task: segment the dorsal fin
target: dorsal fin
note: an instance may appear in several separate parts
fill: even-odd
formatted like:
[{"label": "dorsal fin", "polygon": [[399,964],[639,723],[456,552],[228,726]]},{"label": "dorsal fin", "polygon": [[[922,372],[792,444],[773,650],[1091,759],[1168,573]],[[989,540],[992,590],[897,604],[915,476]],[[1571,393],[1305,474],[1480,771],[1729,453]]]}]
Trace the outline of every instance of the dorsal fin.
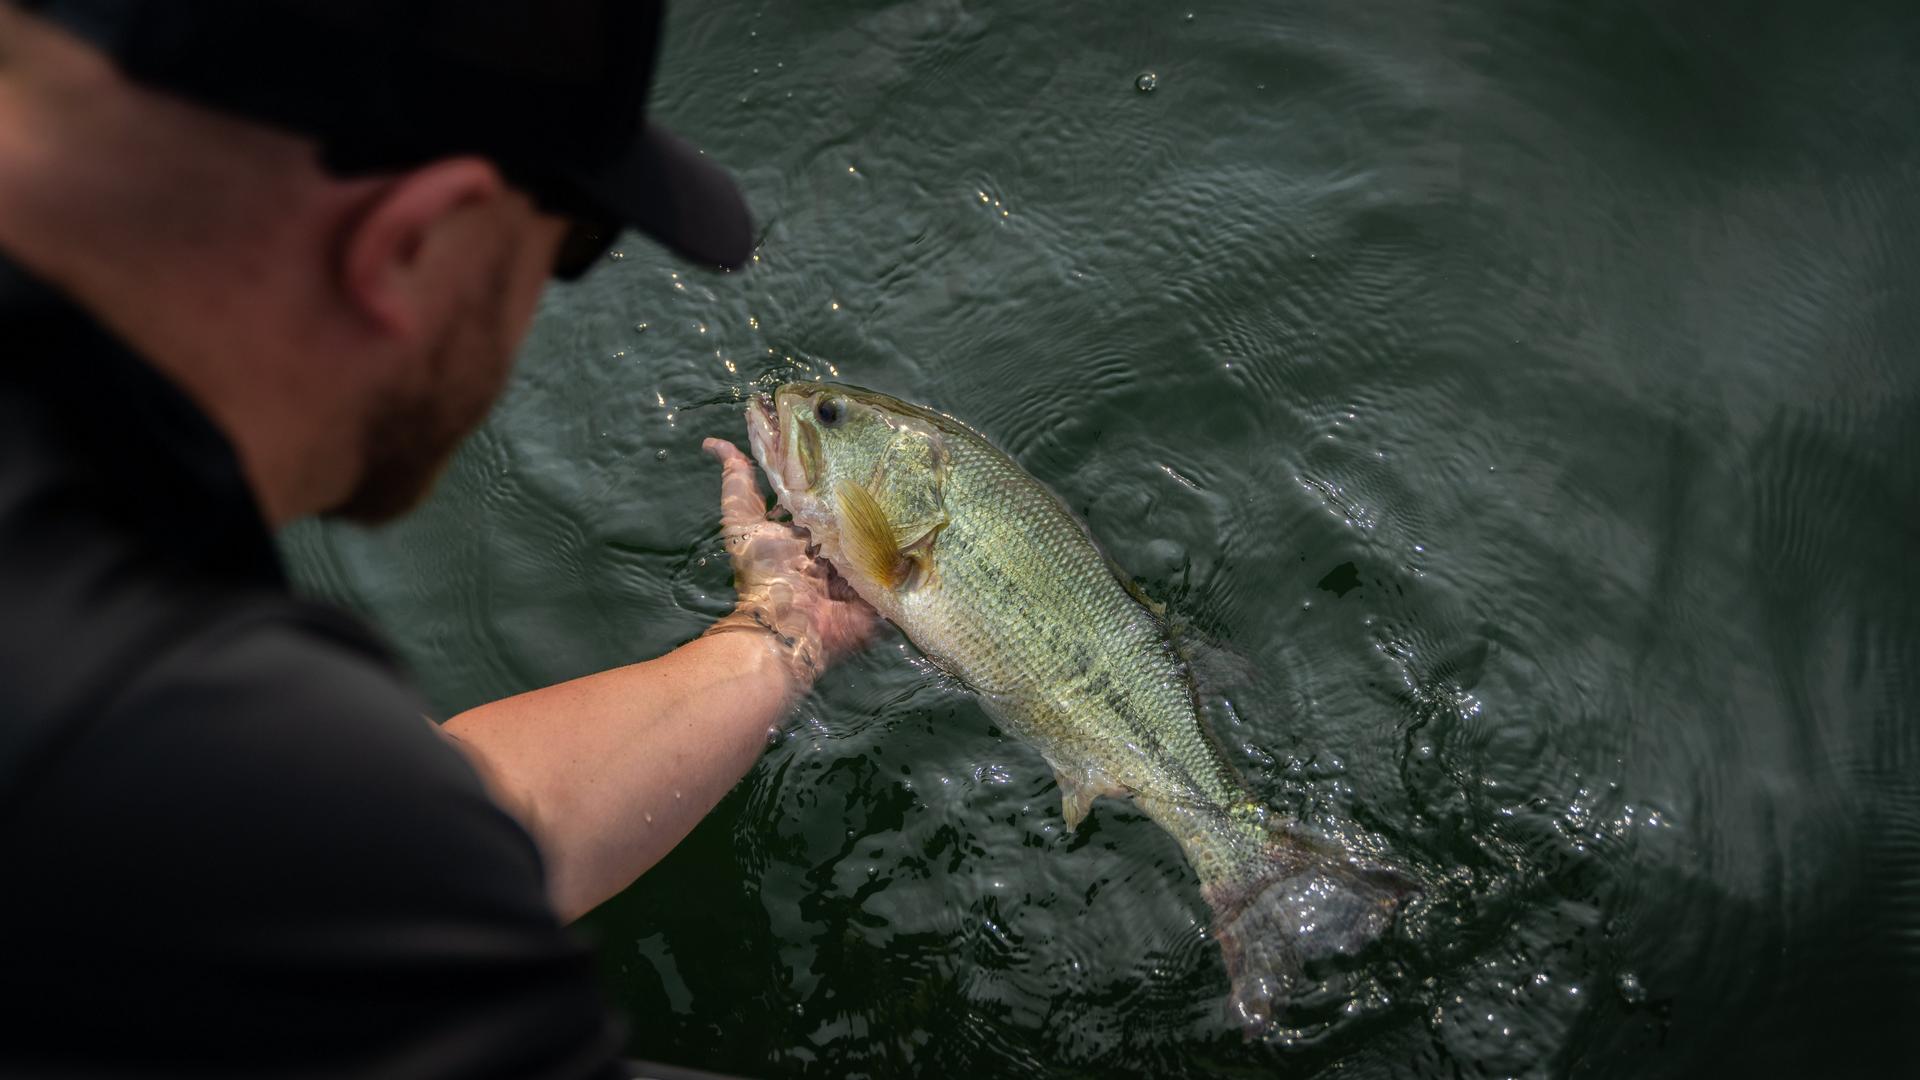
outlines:
[{"label": "dorsal fin", "polygon": [[1168,623],[1168,610],[1165,604],[1152,598],[1137,581],[1125,573],[1110,557],[1108,563],[1110,570],[1128,594],[1138,603],[1163,623]]}]

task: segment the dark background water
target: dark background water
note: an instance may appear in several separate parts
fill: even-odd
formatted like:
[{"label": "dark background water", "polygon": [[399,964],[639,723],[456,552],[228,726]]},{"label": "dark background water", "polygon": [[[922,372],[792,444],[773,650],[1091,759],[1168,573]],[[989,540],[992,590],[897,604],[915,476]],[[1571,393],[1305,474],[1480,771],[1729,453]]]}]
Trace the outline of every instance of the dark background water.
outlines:
[{"label": "dark background water", "polygon": [[702,435],[743,433],[732,399],[757,378],[839,376],[943,407],[979,426],[1070,502],[1130,573],[1249,669],[1214,712],[1233,756],[1260,794],[1293,814],[1364,823],[1437,884],[1302,1047],[1246,1046],[1221,1015],[1225,979],[1192,877],[1169,839],[1124,804],[1101,802],[1079,835],[1066,834],[1050,772],[967,701],[925,683],[896,637],[829,677],[751,774],[679,851],[588,921],[639,1055],[752,1075],[1699,1075],[1711,1070],[1852,1072],[1913,1056],[1909,1019],[1920,1000],[1920,296],[1920,20],[1912,3],[1408,2],[682,4],[674,15],[657,110],[740,173],[766,231],[758,262],[743,274],[707,274],[633,240],[585,283],[550,293],[507,400],[421,514],[378,534],[311,526],[288,537],[299,578],[377,619],[445,710],[668,650],[730,601]]}]

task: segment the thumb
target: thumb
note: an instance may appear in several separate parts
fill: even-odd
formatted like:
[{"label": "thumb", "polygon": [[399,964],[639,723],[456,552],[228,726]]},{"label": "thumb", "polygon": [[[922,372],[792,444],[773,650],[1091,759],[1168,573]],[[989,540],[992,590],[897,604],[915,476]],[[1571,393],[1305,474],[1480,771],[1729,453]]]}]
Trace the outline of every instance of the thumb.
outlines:
[{"label": "thumb", "polygon": [[744,527],[763,522],[766,517],[766,502],[759,488],[752,460],[731,443],[723,439],[709,438],[702,443],[702,449],[720,462],[723,469],[721,489],[721,515],[723,527]]}]

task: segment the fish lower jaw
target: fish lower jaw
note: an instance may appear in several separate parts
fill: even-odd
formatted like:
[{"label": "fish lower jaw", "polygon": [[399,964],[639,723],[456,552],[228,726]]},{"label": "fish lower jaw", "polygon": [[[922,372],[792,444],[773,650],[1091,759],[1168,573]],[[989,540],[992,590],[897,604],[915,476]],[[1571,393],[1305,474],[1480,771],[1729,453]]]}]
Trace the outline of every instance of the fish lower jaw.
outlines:
[{"label": "fish lower jaw", "polygon": [[779,504],[793,513],[794,507],[786,473],[786,454],[777,414],[771,395],[757,394],[751,398],[746,414],[748,443],[752,455],[766,476]]}]

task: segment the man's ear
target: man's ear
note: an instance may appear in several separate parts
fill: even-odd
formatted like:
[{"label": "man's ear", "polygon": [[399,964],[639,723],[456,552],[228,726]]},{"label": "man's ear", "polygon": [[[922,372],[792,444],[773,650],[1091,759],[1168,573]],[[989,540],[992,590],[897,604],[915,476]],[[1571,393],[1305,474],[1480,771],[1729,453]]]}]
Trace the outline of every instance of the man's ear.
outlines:
[{"label": "man's ear", "polygon": [[434,309],[445,302],[445,272],[475,261],[471,245],[479,238],[472,210],[507,193],[505,182],[494,165],[477,157],[444,159],[406,172],[381,189],[354,224],[344,243],[341,282],[348,299],[361,313],[387,333],[404,338],[417,337],[434,321]]}]

